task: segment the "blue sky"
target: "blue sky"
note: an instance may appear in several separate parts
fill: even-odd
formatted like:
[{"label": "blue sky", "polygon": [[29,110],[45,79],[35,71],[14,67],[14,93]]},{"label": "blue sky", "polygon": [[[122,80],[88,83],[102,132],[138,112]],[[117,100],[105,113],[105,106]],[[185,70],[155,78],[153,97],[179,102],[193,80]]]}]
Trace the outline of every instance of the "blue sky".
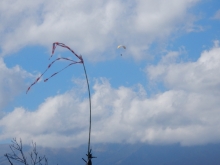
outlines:
[{"label": "blue sky", "polygon": [[[219,143],[220,136],[218,116],[220,115],[220,80],[218,76],[220,71],[220,49],[219,45],[220,35],[220,2],[216,0],[170,0],[166,1],[160,0],[142,0],[128,1],[108,0],[104,2],[96,0],[91,3],[83,0],[67,1],[63,2],[50,0],[46,2],[42,0],[36,2],[27,0],[13,1],[1,0],[0,5],[0,100],[0,143],[15,137],[22,137],[23,141],[28,143],[32,140],[36,141],[39,145],[51,147],[71,146],[72,147],[87,143],[89,118],[88,100],[82,64],[73,65],[46,82],[41,81],[32,87],[28,94],[24,93],[28,87],[46,68],[50,62],[60,56],[74,59],[73,53],[63,48],[57,48],[54,57],[49,61],[53,42],[60,42],[66,44],[78,54],[83,56],[87,70],[92,94],[92,143],[104,142],[119,143],[125,142],[130,143],[141,142],[149,144],[170,144],[179,143],[183,145],[199,145],[211,143]],[[44,75],[44,79],[59,70],[68,63],[59,61]],[[127,49],[116,49],[119,44],[125,45]]]}]

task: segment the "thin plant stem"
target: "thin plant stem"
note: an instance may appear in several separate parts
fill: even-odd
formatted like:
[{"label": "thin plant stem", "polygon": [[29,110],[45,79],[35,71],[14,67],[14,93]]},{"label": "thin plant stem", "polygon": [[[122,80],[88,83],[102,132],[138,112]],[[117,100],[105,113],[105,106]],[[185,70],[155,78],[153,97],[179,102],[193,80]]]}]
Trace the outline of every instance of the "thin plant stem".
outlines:
[{"label": "thin plant stem", "polygon": [[[56,48],[56,46],[60,46],[68,49],[81,61],[77,61],[79,62],[67,58],[63,58],[63,57],[58,58],[48,65],[47,69],[35,80],[35,82],[30,85],[27,90],[26,93],[30,90],[31,87],[37,83],[40,79],[55,62],[62,59],[63,60],[71,61],[71,63],[64,68],[57,72],[53,74],[48,78],[44,80],[44,82],[48,81],[51,78],[56,75],[70,66],[74,64],[81,63],[83,64],[84,71],[87,83],[89,98],[89,114],[90,112],[89,119],[89,131],[88,148],[88,152],[87,157],[88,155],[88,161],[92,162],[91,161],[92,158],[97,158],[92,156],[90,147],[91,131],[91,97],[89,83],[87,74],[85,66],[84,61],[81,55],[80,56],[75,53],[71,48],[62,43],[56,42],[53,43],[52,54],[50,58],[52,57]],[[83,160],[85,161],[84,158]]]},{"label": "thin plant stem", "polygon": [[87,82],[88,91],[89,97],[89,101],[90,115],[89,120],[90,118],[89,123],[89,133],[88,148],[88,155],[90,152],[90,143],[91,129],[91,99],[90,90],[87,74],[86,69],[84,64],[84,60],[82,63],[83,63],[83,67],[84,69],[85,75]]}]

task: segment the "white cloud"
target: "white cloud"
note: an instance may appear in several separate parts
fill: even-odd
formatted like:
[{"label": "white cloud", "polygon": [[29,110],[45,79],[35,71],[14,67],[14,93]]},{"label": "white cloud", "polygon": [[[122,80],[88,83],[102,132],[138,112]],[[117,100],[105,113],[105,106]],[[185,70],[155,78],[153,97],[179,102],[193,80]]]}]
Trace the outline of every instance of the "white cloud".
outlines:
[{"label": "white cloud", "polygon": [[151,66],[147,68],[148,75],[151,80],[157,80],[161,81],[162,80],[166,86],[167,87],[171,89],[185,90],[193,92],[203,92],[205,91],[210,93],[215,92],[217,92],[220,86],[220,79],[218,75],[220,74],[219,66],[220,62],[220,49],[218,45],[218,41],[215,41],[215,46],[210,50],[202,52],[201,56],[200,57],[196,62],[180,63],[176,63],[169,59],[172,53],[173,54],[178,54],[178,52],[171,52],[167,54],[164,58],[169,60],[166,60],[171,62],[165,63],[162,61],[156,66]]},{"label": "white cloud", "polygon": [[150,44],[157,39],[165,38],[180,28],[184,25],[192,24],[193,21],[188,13],[188,9],[192,7],[198,0],[172,0],[166,1],[158,0],[154,1],[150,0],[123,1],[113,0],[102,1],[96,0],[90,2],[83,0],[67,1],[63,2],[56,0],[30,2],[26,0],[15,1],[1,0],[0,13],[1,17],[0,33],[1,37],[0,42],[3,55],[16,51],[27,45],[36,45],[51,46],[52,42],[59,41],[67,44],[78,52],[92,55],[92,60],[98,60],[103,59],[103,55],[101,53],[111,50],[113,53],[117,44],[124,44],[128,46],[128,52],[138,58],[143,58],[143,53],[142,52],[147,50]]},{"label": "white cloud", "polygon": [[216,11],[215,15],[211,18],[213,19],[220,19],[220,10],[219,10],[217,11]]},{"label": "white cloud", "polygon": [[3,126],[3,133],[0,138],[17,137],[21,137],[24,141],[28,142],[32,139],[38,142],[44,146],[67,146],[71,145],[76,146],[82,143],[83,140],[86,141],[85,131],[84,131],[87,127],[88,122],[86,122],[88,118],[87,111],[87,105],[84,103],[79,103],[79,100],[71,93],[67,93],[63,95],[59,95],[55,97],[48,98],[43,104],[39,106],[39,109],[33,112],[28,111],[21,107],[17,108],[2,119],[0,123],[0,126]]},{"label": "white cloud", "polygon": [[[168,90],[149,97],[140,85],[134,88],[120,87],[118,89],[112,88],[109,82],[105,79],[101,79],[95,83],[92,98],[92,143],[113,142],[126,142],[130,143],[141,142],[153,144],[164,144],[179,143],[183,145],[195,145],[219,142],[220,136],[220,123],[219,119],[220,111],[220,88],[220,80],[219,76],[220,64],[220,48],[216,40],[214,47],[201,53],[200,58],[194,62],[183,62],[177,63],[174,59],[178,56],[178,52],[172,52],[162,59],[157,65],[148,67],[147,72],[152,81],[161,81],[167,86]],[[17,108],[0,120],[0,126],[3,132],[0,136],[0,140],[13,137],[20,137],[27,142],[32,140],[36,141],[39,145],[54,147],[76,146],[87,143],[88,135],[89,117],[88,100],[81,99],[80,94],[74,90],[66,93],[49,98],[36,109],[33,113],[23,108]],[[170,63],[168,59],[173,59]]]},{"label": "white cloud", "polygon": [[26,86],[25,85],[25,79],[32,75],[29,74],[18,66],[16,66],[12,68],[7,68],[2,58],[0,58],[0,112],[4,107],[4,106],[8,104],[9,102],[13,100],[15,96],[19,94],[21,91],[25,91]]}]

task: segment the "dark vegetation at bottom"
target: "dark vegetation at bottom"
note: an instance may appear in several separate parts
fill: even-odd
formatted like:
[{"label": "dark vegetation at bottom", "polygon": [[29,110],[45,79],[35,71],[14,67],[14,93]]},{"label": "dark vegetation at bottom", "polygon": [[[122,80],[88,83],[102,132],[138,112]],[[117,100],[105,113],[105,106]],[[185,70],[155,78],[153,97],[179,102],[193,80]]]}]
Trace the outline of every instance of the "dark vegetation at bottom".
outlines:
[{"label": "dark vegetation at bottom", "polygon": [[[203,145],[197,146],[183,147],[178,144],[172,145],[149,145],[138,143],[140,144],[96,144],[91,147],[94,153],[98,158],[93,160],[93,165],[178,165],[220,165],[220,144],[213,144]],[[82,158],[86,154],[85,152],[88,145],[83,145],[77,148],[66,148],[56,149],[37,147],[38,152],[42,155],[46,155],[49,165],[55,165],[57,164],[62,165],[66,165],[70,164],[75,165],[86,165]],[[0,145],[0,165],[10,165],[7,161],[1,162],[8,147],[9,150],[9,146],[4,144],[5,145]]]}]

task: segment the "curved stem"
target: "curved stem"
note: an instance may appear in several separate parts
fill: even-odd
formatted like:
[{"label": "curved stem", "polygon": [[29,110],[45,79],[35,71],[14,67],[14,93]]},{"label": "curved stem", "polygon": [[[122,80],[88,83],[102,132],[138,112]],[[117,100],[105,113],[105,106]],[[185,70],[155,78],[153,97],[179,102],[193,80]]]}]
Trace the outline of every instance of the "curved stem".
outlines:
[{"label": "curved stem", "polygon": [[86,70],[84,63],[84,60],[82,63],[83,65],[86,78],[87,82],[88,91],[89,95],[89,99],[90,111],[90,116],[89,129],[89,133],[88,148],[88,156],[90,152],[90,143],[91,129],[91,100],[90,89],[87,75]]}]

